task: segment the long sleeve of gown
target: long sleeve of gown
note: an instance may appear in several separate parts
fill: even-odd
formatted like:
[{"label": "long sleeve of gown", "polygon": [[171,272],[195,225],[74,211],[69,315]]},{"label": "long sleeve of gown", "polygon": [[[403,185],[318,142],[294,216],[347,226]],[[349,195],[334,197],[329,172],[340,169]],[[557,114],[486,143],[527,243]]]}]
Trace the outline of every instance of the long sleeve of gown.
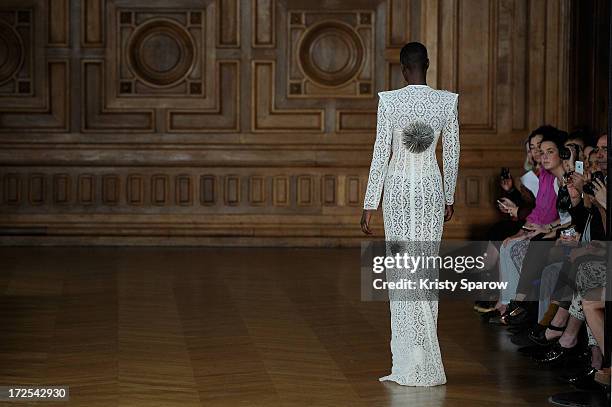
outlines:
[{"label": "long sleeve of gown", "polygon": [[449,205],[453,204],[457,178],[460,152],[459,133],[458,110],[458,96],[455,93],[451,109],[447,122],[442,131],[443,145],[443,170],[445,198],[445,203]]},{"label": "long sleeve of gown", "polygon": [[390,127],[388,115],[382,98],[379,93],[379,99],[377,115],[377,123],[376,138],[374,146],[367,187],[364,200],[364,209],[376,210],[379,206],[388,165],[391,149],[392,134]]}]

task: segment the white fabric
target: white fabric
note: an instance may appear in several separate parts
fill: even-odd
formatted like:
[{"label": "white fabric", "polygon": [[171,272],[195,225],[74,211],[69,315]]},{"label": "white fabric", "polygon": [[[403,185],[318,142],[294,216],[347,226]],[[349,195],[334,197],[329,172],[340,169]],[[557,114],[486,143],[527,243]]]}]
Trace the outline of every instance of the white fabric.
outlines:
[{"label": "white fabric", "polygon": [[499,262],[500,282],[507,282],[506,287],[500,290],[500,302],[503,304],[509,304],[510,300],[514,299],[518,285],[523,261],[526,255],[529,246],[530,240],[511,240],[505,245],[501,244],[499,256]]},{"label": "white fabric", "polygon": [[[445,204],[453,204],[458,169],[459,153],[458,94],[433,89],[425,85],[409,85],[401,89],[379,93],[376,138],[363,209],[377,209],[382,195],[385,236],[386,241],[401,241],[424,242],[427,247],[427,254],[437,255],[440,240],[442,235]],[[436,299],[413,300],[390,300],[392,368],[389,376],[380,377],[380,381],[388,380],[411,386],[433,386],[447,383],[437,337],[437,325],[438,303]],[[402,141],[402,131],[416,122],[430,126],[433,133],[433,143],[422,153],[414,153],[408,150]],[[443,179],[436,158],[436,146],[441,135],[443,146]],[[399,276],[388,269],[386,278],[391,281]]]},{"label": "white fabric", "polygon": [[529,171],[523,175],[520,179],[522,184],[523,185],[529,190],[533,193],[534,197],[537,197],[537,195],[539,188],[539,179],[537,175],[532,171]]}]

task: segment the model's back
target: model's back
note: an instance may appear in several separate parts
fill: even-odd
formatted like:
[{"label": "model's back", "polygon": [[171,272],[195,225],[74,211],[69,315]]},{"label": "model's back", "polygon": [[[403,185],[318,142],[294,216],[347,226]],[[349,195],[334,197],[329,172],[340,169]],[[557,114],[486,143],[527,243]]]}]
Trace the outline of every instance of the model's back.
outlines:
[{"label": "model's back", "polygon": [[[459,131],[457,117],[458,94],[446,91],[434,89],[426,85],[408,85],[396,90],[379,92],[379,102],[377,122],[377,132],[370,175],[365,199],[366,207],[374,209],[378,206],[381,192],[386,177],[416,171],[424,175],[431,175],[434,184],[442,184],[436,178],[440,177],[435,154],[436,145],[441,134],[443,139],[444,186],[446,204],[453,204],[459,157]],[[389,163],[389,156],[393,157]]]}]

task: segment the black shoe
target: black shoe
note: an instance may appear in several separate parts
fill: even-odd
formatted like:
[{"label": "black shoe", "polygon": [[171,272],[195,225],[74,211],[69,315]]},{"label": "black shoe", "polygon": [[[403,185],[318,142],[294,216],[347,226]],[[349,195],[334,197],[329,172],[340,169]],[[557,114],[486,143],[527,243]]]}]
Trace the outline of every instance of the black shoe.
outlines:
[{"label": "black shoe", "polygon": [[534,319],[529,310],[528,304],[524,302],[514,301],[511,300],[508,306],[506,313],[502,316],[502,320],[506,325],[513,326],[523,326],[531,323]]},{"label": "black shoe", "polygon": [[575,346],[571,348],[565,348],[561,346],[557,341],[549,350],[540,355],[534,355],[533,358],[536,362],[547,365],[561,363],[576,358],[579,354],[579,347]]},{"label": "black shoe", "polygon": [[609,406],[610,402],[606,398],[605,394],[598,392],[589,392],[576,391],[572,392],[555,394],[549,397],[548,402],[556,406],[579,407],[590,407]]},{"label": "black shoe", "polygon": [[586,376],[588,377],[581,378],[575,382],[571,384],[574,387],[579,390],[594,391],[592,390],[601,391],[605,391],[605,389],[598,383],[594,380],[594,377],[592,377]]},{"label": "black shoe", "polygon": [[556,327],[552,325],[549,325],[546,327],[538,324],[538,328],[534,328],[533,330],[529,332],[528,336],[530,340],[534,343],[538,345],[545,346],[553,343],[559,340],[559,336],[551,339],[547,339],[545,335],[547,329],[555,331],[564,331],[566,327]]},{"label": "black shoe", "polygon": [[533,337],[537,337],[542,336],[546,329],[546,326],[540,325],[542,324],[537,323],[527,330],[527,334],[528,338],[533,342],[531,343],[537,343],[532,340]]},{"label": "black shoe", "polygon": [[536,358],[540,358],[552,348],[552,344],[544,346],[539,345],[535,345],[525,346],[518,349],[518,352],[525,356]]},{"label": "black shoe", "polygon": [[565,383],[574,385],[579,384],[586,382],[594,382],[594,377],[597,369],[590,367],[579,369],[576,371],[564,374],[558,377],[559,380]]}]

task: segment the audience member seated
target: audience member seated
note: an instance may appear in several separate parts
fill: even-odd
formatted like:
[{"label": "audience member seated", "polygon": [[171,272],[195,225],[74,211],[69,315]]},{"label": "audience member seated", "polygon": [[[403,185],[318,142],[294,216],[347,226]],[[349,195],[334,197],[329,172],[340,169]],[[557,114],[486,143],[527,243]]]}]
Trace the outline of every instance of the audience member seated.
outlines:
[{"label": "audience member seated", "polygon": [[[584,131],[569,134],[544,125],[530,135],[528,157],[535,167],[533,173],[538,179],[537,189],[521,178],[521,187],[535,192],[535,206],[529,208],[523,224],[519,214],[521,207],[527,208],[524,192],[516,194],[512,178],[502,180],[501,185],[505,192],[500,210],[512,216],[491,228],[491,236],[503,236],[504,232],[499,225],[506,224],[513,233],[505,238],[499,250],[500,280],[509,282],[508,288],[502,291],[494,312],[499,316],[499,323],[506,324],[514,334],[512,341],[522,346],[518,350],[544,365],[554,364],[562,367],[560,379],[578,388],[591,389],[596,385],[594,377],[602,374],[605,291],[606,280],[605,223],[607,191],[607,136],[600,136],[595,147],[590,145]],[[532,311],[540,302],[539,313]],[[584,163],[581,170],[576,161]],[[496,246],[491,242],[488,249]],[[541,151],[536,151],[538,143]],[[523,225],[517,230],[517,224]]]}]

